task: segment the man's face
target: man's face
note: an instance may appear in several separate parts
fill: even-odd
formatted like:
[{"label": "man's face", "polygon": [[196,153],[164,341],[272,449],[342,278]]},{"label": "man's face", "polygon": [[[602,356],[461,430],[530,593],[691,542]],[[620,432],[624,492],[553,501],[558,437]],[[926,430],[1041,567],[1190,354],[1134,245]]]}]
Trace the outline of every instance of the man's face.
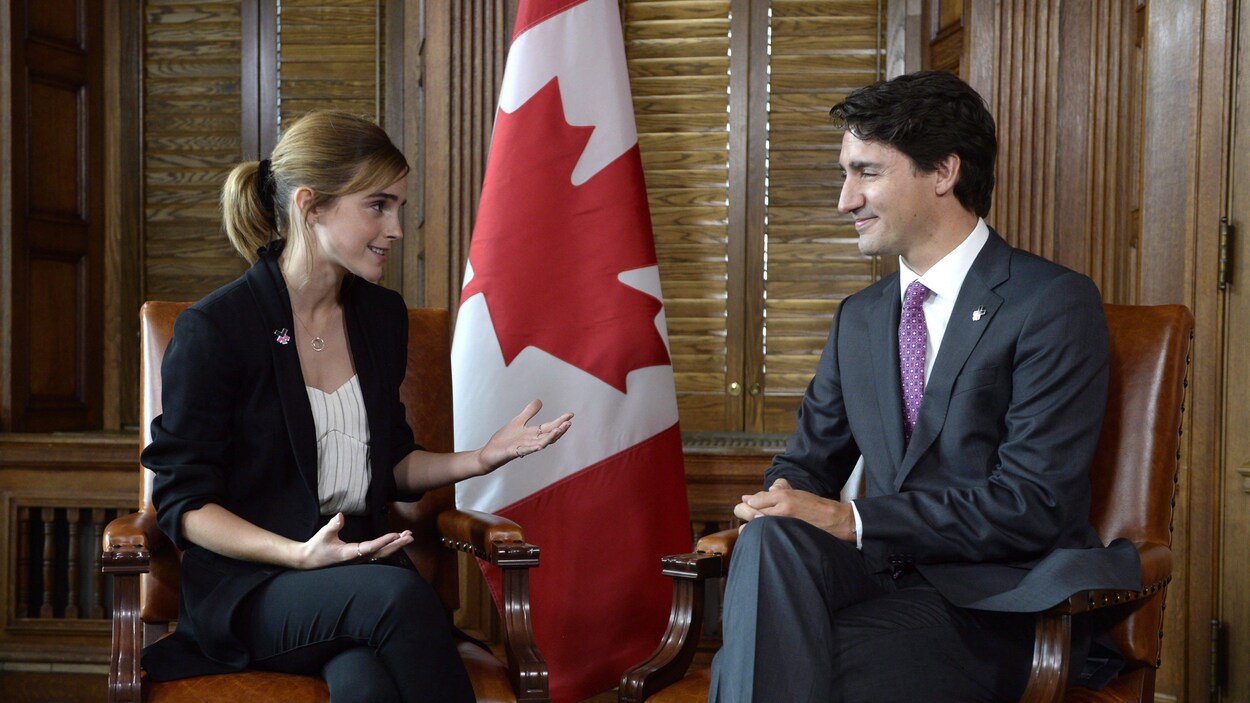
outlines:
[{"label": "man's face", "polygon": [[858,245],[862,255],[901,256],[906,260],[909,253],[924,245],[932,236],[932,210],[937,200],[936,175],[917,172],[909,158],[892,146],[860,140],[848,130],[843,139],[839,165],[845,177],[838,204],[839,211],[853,215],[858,236]]}]

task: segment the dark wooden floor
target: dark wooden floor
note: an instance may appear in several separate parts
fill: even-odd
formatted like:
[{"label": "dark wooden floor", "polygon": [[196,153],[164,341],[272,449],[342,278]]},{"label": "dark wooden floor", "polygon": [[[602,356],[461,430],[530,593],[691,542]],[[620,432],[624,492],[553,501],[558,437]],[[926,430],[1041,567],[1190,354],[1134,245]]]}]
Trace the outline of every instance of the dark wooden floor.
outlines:
[{"label": "dark wooden floor", "polygon": [[[30,672],[0,672],[0,701],[7,703],[103,703],[106,699],[106,689],[107,679],[106,675]],[[587,699],[582,703],[616,703],[618,693],[614,690]]]}]

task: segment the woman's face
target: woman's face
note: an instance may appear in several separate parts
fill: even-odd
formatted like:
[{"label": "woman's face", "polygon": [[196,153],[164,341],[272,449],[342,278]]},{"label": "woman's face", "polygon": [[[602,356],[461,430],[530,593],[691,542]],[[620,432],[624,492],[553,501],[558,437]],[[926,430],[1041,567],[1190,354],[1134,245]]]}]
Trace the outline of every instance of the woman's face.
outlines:
[{"label": "woman's face", "polygon": [[342,196],[326,206],[314,209],[309,219],[313,235],[320,248],[318,259],[340,267],[369,281],[376,282],[382,277],[386,261],[393,243],[402,238],[403,234],[400,220],[400,210],[406,201],[407,175],[382,189],[368,192],[362,191]]}]

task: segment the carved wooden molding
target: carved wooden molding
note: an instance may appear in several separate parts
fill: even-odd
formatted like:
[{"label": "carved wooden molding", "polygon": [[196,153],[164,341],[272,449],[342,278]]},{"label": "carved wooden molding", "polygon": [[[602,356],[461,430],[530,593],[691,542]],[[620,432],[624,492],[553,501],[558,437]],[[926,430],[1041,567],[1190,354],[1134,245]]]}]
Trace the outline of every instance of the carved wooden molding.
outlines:
[{"label": "carved wooden molding", "polygon": [[0,433],[0,468],[38,468],[42,470],[81,471],[98,471],[135,470],[139,464],[139,442],[137,434],[127,433],[76,433],[32,434]]},{"label": "carved wooden molding", "polygon": [[686,454],[722,454],[765,455],[770,456],[784,450],[789,435],[784,433],[742,433],[720,432],[682,432],[683,449]]}]

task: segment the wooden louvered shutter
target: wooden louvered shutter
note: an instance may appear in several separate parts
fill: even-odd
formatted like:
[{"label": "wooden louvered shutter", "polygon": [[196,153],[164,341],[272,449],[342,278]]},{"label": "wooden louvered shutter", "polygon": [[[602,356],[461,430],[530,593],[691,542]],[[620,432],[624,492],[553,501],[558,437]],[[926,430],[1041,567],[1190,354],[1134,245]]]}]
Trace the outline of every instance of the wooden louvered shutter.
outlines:
[{"label": "wooden louvered shutter", "polygon": [[881,277],[882,261],[859,254],[853,223],[836,210],[842,180],[838,165],[842,132],[834,129],[827,111],[850,91],[883,78],[885,7],[879,0],[772,0],[770,24],[771,45],[765,240],[764,359],[763,426],[752,429],[769,432],[789,432],[793,427],[797,406],[814,372],[839,301]]},{"label": "wooden louvered shutter", "polygon": [[199,4],[151,1],[145,4],[143,72],[144,296],[150,299],[196,300],[239,274],[246,265],[227,242],[222,229],[218,202],[224,178],[241,159],[240,51],[242,26],[239,3]]},{"label": "wooden louvered shutter", "polygon": [[717,430],[725,427],[727,324],[728,172],[729,0],[630,2],[625,5],[625,42],[641,150],[649,196],[682,426],[688,430]]},{"label": "wooden louvered shutter", "polygon": [[875,280],[892,265],[859,255],[853,225],[836,210],[841,177],[836,164],[842,134],[833,128],[826,111],[848,91],[883,77],[885,9],[884,0],[629,0],[623,6],[626,47],[641,148],[650,199],[683,430],[701,432],[789,432],[798,402],[815,369],[837,302]]},{"label": "wooden louvered shutter", "polygon": [[278,72],[279,126],[313,109],[336,109],[367,117],[380,122],[384,113],[382,78],[385,74],[384,19],[384,4],[375,0],[281,0],[278,16]]},{"label": "wooden louvered shutter", "polygon": [[[295,0],[189,4],[165,0],[151,0],[145,4],[144,39],[144,199],[145,299],[195,300],[237,276],[246,265],[229,244],[223,232],[218,202],[225,177],[239,162],[267,154],[277,127],[315,108],[341,109],[380,121],[384,111],[384,4],[374,0]],[[258,60],[245,46],[277,66],[277,91],[271,84],[275,76],[260,76],[261,85],[255,84],[256,66],[241,64],[241,56],[254,63]],[[271,16],[274,26],[256,26],[257,12]],[[257,145],[255,131],[259,117],[261,136]]]}]

